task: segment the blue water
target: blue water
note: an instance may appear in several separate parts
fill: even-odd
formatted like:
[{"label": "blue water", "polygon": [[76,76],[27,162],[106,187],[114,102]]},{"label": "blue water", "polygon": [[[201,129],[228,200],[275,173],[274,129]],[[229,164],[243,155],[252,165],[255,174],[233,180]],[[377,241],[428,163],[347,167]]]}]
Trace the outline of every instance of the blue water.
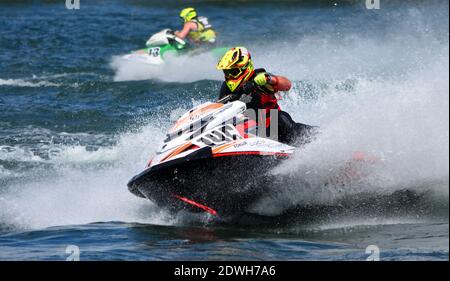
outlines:
[{"label": "blue water", "polygon": [[[79,246],[81,260],[285,260],[366,260],[366,246],[378,245],[381,260],[448,260],[448,181],[449,47],[448,1],[381,1],[381,10],[366,10],[363,1],[250,1],[238,4],[225,1],[199,1],[191,3],[212,22],[219,34],[219,46],[244,45],[252,52],[255,65],[290,78],[295,85],[279,104],[298,121],[321,126],[323,132],[316,142],[303,149],[292,160],[273,171],[281,178],[273,193],[252,210],[264,219],[221,224],[204,217],[193,217],[187,214],[170,215],[144,199],[134,197],[126,188],[127,181],[142,169],[162,139],[171,118],[198,103],[216,98],[223,76],[215,68],[216,58],[205,55],[170,60],[158,67],[121,61],[120,56],[141,47],[150,35],[164,28],[179,28],[179,1],[81,1],[81,10],[67,10],[63,1],[50,1],[0,1],[0,260],[65,260],[67,245]],[[354,151],[367,151],[382,159],[381,164],[368,167],[370,173],[366,181],[333,186],[323,185],[344,159]],[[397,196],[405,190],[411,190],[419,196]],[[300,207],[297,212],[283,213],[294,206]]]}]

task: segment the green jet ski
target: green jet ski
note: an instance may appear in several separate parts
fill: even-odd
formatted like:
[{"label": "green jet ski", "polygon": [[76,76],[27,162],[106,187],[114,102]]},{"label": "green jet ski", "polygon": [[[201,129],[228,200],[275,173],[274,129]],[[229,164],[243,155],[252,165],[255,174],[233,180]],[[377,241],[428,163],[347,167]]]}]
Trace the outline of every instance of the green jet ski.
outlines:
[{"label": "green jet ski", "polygon": [[229,48],[225,47],[203,48],[205,47],[193,47],[184,40],[176,36],[172,30],[168,29],[165,29],[151,36],[146,43],[146,48],[138,50],[126,55],[122,56],[123,59],[140,61],[148,64],[157,65],[163,64],[166,57],[170,55],[174,56],[187,55],[193,55],[201,53],[210,53],[219,59]]}]

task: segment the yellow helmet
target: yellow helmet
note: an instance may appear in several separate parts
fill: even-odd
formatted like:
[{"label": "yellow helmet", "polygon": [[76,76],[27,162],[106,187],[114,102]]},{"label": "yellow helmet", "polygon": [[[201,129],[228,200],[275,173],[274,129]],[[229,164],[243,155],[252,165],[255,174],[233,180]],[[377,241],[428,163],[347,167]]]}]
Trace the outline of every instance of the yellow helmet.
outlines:
[{"label": "yellow helmet", "polygon": [[217,69],[224,71],[225,77],[225,81],[228,87],[232,92],[236,89],[254,73],[254,69],[250,54],[245,47],[235,47],[224,53],[226,54],[222,57],[217,65]]},{"label": "yellow helmet", "polygon": [[186,8],[181,11],[179,16],[185,21],[183,22],[187,22],[191,20],[196,17],[197,17],[197,13],[194,8],[190,7],[188,8]]}]

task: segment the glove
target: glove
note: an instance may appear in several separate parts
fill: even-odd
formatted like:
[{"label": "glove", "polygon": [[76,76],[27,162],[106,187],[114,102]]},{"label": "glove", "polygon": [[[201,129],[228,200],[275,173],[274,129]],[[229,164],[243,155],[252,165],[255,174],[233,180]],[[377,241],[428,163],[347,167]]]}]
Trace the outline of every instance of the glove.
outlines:
[{"label": "glove", "polygon": [[270,74],[263,72],[264,73],[260,73],[255,76],[254,81],[258,86],[264,86],[268,84],[269,83],[270,85],[271,78],[272,78]]}]

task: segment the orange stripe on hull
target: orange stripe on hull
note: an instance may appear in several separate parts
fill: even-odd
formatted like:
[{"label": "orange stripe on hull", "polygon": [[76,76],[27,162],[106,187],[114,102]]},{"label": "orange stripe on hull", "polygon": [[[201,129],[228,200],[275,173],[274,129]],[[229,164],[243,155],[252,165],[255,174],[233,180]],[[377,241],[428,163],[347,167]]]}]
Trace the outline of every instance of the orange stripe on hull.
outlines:
[{"label": "orange stripe on hull", "polygon": [[179,154],[184,151],[191,146],[192,146],[192,143],[190,142],[179,147],[168,155],[163,158],[160,162],[162,162],[171,158]]}]

